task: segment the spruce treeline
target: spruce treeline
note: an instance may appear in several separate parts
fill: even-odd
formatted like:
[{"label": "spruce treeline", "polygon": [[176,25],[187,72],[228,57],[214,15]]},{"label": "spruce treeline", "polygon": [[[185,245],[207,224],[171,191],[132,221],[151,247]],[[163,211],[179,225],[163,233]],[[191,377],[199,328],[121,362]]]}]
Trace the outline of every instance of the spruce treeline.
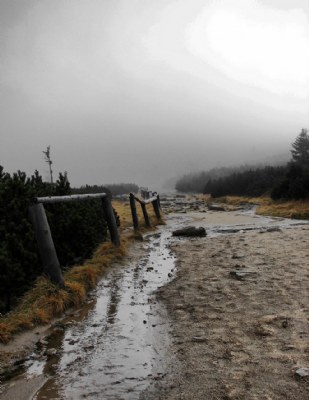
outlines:
[{"label": "spruce treeline", "polygon": [[197,174],[185,175],[176,183],[176,190],[183,192],[195,192],[209,194],[213,197],[219,197],[227,195],[244,196],[255,197],[265,195],[269,195],[275,200],[282,199],[286,200],[293,199],[299,200],[309,198],[309,137],[307,129],[302,129],[300,133],[292,144],[291,154],[292,156],[291,160],[286,166],[279,166],[253,167],[243,166],[236,169],[224,168],[213,169],[207,172],[202,172]]},{"label": "spruce treeline", "polygon": [[252,169],[242,172],[234,173],[228,176],[214,180],[209,180],[205,186],[204,191],[205,194],[211,194],[212,197],[219,197],[227,195],[256,197],[264,195],[270,194],[274,186],[280,182],[285,175],[287,168],[285,167],[268,167]]},{"label": "spruce treeline", "polygon": [[[205,183],[209,181],[209,180],[213,180],[221,178],[229,175],[231,171],[236,171],[236,167],[234,170],[230,168],[224,167],[219,168],[214,168],[208,171],[203,171],[203,172],[187,174],[180,178],[175,185],[175,189],[180,192],[187,193],[203,193],[205,187]],[[241,171],[248,168],[244,166],[237,168],[237,171]]]},{"label": "spruce treeline", "polygon": [[256,169],[251,169],[241,172],[231,174],[225,177],[213,180],[209,179],[204,188],[204,193],[211,194],[212,197],[218,197],[227,195],[246,196],[254,196],[269,195],[275,200],[283,199],[284,200],[297,200],[309,198],[309,137],[307,129],[302,129],[300,133],[292,144],[291,154],[293,159],[285,166],[277,167],[267,167]]},{"label": "spruce treeline", "polygon": [[[25,291],[31,287],[34,281],[42,272],[32,225],[29,216],[28,209],[33,197],[57,195],[71,195],[71,189],[66,173],[61,174],[54,185],[43,181],[37,170],[32,176],[27,177],[25,173],[20,171],[12,174],[6,173],[0,165],[0,313],[8,312],[15,304],[17,300]],[[107,228],[100,200],[88,200],[83,202],[48,204],[44,205],[50,226],[58,257],[63,269],[90,256],[94,249],[106,238]]]}]

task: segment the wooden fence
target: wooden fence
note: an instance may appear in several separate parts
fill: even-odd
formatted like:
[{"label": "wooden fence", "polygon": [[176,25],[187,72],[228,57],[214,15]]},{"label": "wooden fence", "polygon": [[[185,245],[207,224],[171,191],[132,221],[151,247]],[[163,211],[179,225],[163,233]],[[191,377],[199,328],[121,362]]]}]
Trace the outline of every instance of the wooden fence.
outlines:
[{"label": "wooden fence", "polygon": [[136,202],[138,202],[141,206],[145,222],[147,226],[150,226],[150,222],[146,206],[148,204],[152,204],[155,214],[158,220],[162,219],[161,218],[160,209],[160,199],[158,194],[153,194],[151,191],[152,197],[148,195],[142,197],[146,197],[146,201],[145,199],[140,199],[137,197],[132,193],[130,193],[130,204],[133,223],[134,229],[138,230],[139,226],[139,222],[137,212],[136,206]]},{"label": "wooden fence", "polygon": [[42,261],[44,274],[54,283],[61,287],[64,287],[64,282],[59,262],[46,215],[44,207],[44,204],[49,203],[54,203],[78,201],[101,198],[103,210],[104,214],[110,234],[111,240],[114,245],[119,246],[120,244],[120,239],[118,231],[117,224],[110,198],[106,193],[100,193],[96,194],[86,194],[66,196],[37,197],[33,199],[33,204],[29,207],[30,217],[33,224],[39,252]]},{"label": "wooden fence", "polygon": [[[101,198],[104,216],[106,220],[112,243],[116,246],[120,246],[120,238],[114,213],[110,197],[105,193],[98,193],[96,194],[84,194],[64,196],[37,197],[33,199],[33,203],[29,208],[30,217],[33,224],[39,252],[43,266],[43,273],[54,283],[63,289],[64,285],[63,276],[48,222],[43,204],[79,201]],[[130,203],[134,229],[135,230],[139,229],[139,224],[136,206],[137,201],[141,206],[146,225],[150,227],[150,222],[146,206],[148,204],[152,204],[157,219],[161,220],[160,207],[160,200],[159,195],[149,192],[146,196],[147,200],[141,200],[132,193],[130,193]]]}]

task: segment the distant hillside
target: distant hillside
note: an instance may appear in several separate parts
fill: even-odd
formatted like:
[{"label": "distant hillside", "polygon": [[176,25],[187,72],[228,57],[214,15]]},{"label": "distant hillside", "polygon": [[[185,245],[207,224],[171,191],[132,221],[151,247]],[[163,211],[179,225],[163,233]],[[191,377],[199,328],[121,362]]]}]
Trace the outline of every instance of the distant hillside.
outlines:
[{"label": "distant hillside", "polygon": [[236,173],[238,174],[250,170],[259,170],[269,166],[276,167],[286,165],[289,159],[289,153],[287,152],[286,154],[282,154],[271,157],[268,157],[259,162],[253,163],[247,163],[240,166],[228,167],[220,167],[211,169],[207,171],[202,171],[188,174],[184,175],[176,181],[175,185],[175,189],[180,192],[189,193],[202,193],[205,191],[205,187],[208,181],[212,181],[229,176],[230,175]]},{"label": "distant hillside", "polygon": [[228,195],[235,196],[245,196],[256,197],[264,195],[270,195],[275,187],[283,180],[288,170],[287,166],[271,167],[267,167],[254,169],[250,168],[240,172],[233,172],[227,176],[212,180],[208,180],[204,188],[204,193],[209,194],[213,197],[219,197]]}]

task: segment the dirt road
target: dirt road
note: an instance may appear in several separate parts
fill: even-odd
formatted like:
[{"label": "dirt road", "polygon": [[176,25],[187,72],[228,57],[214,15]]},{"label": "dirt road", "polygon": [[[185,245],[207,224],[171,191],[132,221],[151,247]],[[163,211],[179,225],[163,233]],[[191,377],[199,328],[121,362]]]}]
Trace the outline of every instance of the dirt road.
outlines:
[{"label": "dirt road", "polygon": [[[309,370],[309,226],[299,226],[292,229],[263,229],[251,232],[241,231],[237,233],[208,238],[181,240],[170,247],[177,258],[177,276],[173,281],[159,290],[157,296],[166,305],[172,324],[169,371],[164,380],[157,383],[145,393],[143,399],[188,400],[210,399],[273,400],[294,399],[300,400],[309,399],[309,377],[304,376]],[[224,214],[220,214],[220,218],[225,219]]]},{"label": "dirt road", "polygon": [[[278,400],[288,399],[303,400],[309,398],[309,323],[309,225],[298,225],[282,219],[257,218],[251,211],[231,212],[201,212],[197,210],[185,213],[181,211],[168,216],[168,224],[144,242],[138,243],[124,261],[124,265],[117,265],[91,295],[87,307],[75,312],[60,324],[53,325],[51,338],[41,341],[35,353],[26,359],[25,366],[20,376],[3,384],[1,399],[87,399],[195,400],[204,399]],[[172,229],[190,225],[206,227],[208,235],[202,238],[171,238]],[[176,256],[176,274],[174,261]]]}]

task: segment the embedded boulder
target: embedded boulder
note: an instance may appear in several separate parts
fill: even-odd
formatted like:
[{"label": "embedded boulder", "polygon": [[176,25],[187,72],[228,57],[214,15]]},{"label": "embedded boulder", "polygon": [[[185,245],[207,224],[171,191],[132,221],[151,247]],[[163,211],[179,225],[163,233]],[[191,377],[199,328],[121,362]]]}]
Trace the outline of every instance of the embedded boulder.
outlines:
[{"label": "embedded boulder", "polygon": [[208,206],[208,210],[213,211],[226,211],[226,208],[220,205],[214,204],[209,204]]},{"label": "embedded boulder", "polygon": [[204,237],[206,236],[206,232],[205,228],[201,227],[188,226],[174,231],[172,233],[173,236],[177,236],[194,237]]}]

